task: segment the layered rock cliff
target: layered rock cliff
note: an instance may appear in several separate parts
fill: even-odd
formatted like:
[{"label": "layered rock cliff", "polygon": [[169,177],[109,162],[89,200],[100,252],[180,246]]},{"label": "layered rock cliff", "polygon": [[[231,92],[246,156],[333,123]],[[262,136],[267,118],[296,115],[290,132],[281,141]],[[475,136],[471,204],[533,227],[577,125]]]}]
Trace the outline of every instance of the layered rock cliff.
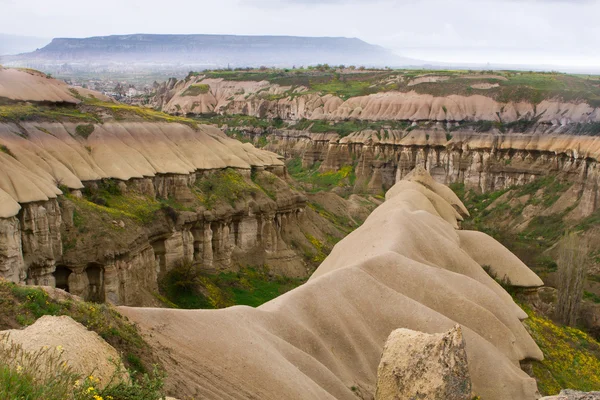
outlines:
[{"label": "layered rock cliff", "polygon": [[[236,270],[237,263],[268,264],[276,274],[298,277],[308,275],[307,265],[289,245],[292,238],[308,241],[300,231],[307,198],[290,188],[283,163],[277,155],[231,139],[215,128],[177,122],[150,122],[135,116],[108,117],[97,122],[90,121],[91,116],[73,107],[86,102],[96,94],[76,90],[36,72],[0,69],[0,94],[8,103],[0,115],[0,276],[12,281],[61,287],[90,300],[127,304],[149,304],[157,290],[157,278],[182,261],[191,260],[209,271]],[[32,116],[22,111],[54,104],[44,113]],[[11,111],[26,120],[9,119]],[[82,122],[73,122],[74,117],[85,118]]]}]

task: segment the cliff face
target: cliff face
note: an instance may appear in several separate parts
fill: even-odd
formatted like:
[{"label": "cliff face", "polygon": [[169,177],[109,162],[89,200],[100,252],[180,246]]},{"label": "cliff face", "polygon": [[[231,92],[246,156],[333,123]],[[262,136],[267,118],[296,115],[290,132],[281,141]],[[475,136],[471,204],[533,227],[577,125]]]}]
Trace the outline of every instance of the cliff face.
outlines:
[{"label": "cliff face", "polygon": [[[238,261],[270,264],[274,273],[296,277],[308,274],[306,263],[286,243],[291,228],[297,235],[307,199],[286,184],[283,163],[276,155],[230,139],[212,127],[193,129],[185,125],[140,122],[95,124],[51,123],[41,121],[28,123],[0,123],[0,217],[0,275],[15,282],[57,286],[88,299],[124,304],[148,304],[157,290],[157,279],[183,259],[201,263],[206,270],[236,270]],[[252,190],[229,205],[200,206],[198,184],[223,170],[232,171],[239,184]],[[99,187],[108,182],[116,188],[111,201],[122,206],[115,208],[95,197]],[[251,169],[255,175],[268,177],[274,192],[272,199],[251,181]],[[149,209],[146,214],[128,208],[131,201]],[[160,202],[178,205],[178,211]]]},{"label": "cliff face", "polygon": [[425,129],[417,128],[409,132],[390,130],[356,132],[344,137],[334,134],[321,134],[291,130],[245,130],[246,137],[254,140],[261,135],[266,135],[267,143],[265,148],[291,158],[300,158],[305,169],[319,162],[321,172],[338,170],[345,165],[353,165],[356,174],[355,191],[360,192],[382,193],[417,166],[425,167],[437,181],[445,184],[461,183],[478,191],[489,192],[527,183],[538,177],[550,174],[560,174],[568,180],[578,182],[579,196],[586,199],[575,212],[583,213],[581,217],[585,217],[598,207],[598,159],[600,155],[600,138],[584,136],[556,135],[542,132],[535,132],[524,134],[480,133],[462,130],[449,132],[441,127],[432,127]]}]

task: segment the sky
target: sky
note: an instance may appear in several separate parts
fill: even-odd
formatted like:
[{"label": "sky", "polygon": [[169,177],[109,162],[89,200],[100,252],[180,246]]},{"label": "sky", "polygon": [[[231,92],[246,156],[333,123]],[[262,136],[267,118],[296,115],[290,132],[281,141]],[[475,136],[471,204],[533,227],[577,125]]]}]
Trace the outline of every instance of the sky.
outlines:
[{"label": "sky", "polygon": [[454,63],[487,63],[600,67],[600,0],[210,0],[179,0],[173,3],[162,0],[106,0],[100,1],[78,0],[0,0],[0,33],[48,38],[59,37],[81,37],[136,33],[229,34],[357,37],[370,43],[384,46],[403,56],[424,60]]}]

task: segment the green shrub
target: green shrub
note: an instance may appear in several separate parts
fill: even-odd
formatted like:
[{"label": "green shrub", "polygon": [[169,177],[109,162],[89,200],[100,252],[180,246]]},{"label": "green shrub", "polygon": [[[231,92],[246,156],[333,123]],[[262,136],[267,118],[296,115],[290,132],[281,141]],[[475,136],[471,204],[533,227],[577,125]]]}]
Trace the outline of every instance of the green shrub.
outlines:
[{"label": "green shrub", "polygon": [[14,158],[16,158],[16,156],[12,152],[6,145],[2,144],[0,144],[0,151]]},{"label": "green shrub", "polygon": [[197,181],[195,188],[196,194],[200,202],[208,209],[212,209],[222,202],[234,206],[237,201],[246,200],[253,194],[260,190],[252,182],[248,182],[239,172],[231,168],[227,168],[216,172]]},{"label": "green shrub", "polygon": [[86,139],[92,134],[95,128],[93,124],[88,124],[84,125],[77,125],[76,130],[75,128],[77,135],[78,135]]},{"label": "green shrub", "polygon": [[183,96],[197,96],[199,95],[208,93],[210,90],[210,86],[206,84],[192,84],[180,95]]}]

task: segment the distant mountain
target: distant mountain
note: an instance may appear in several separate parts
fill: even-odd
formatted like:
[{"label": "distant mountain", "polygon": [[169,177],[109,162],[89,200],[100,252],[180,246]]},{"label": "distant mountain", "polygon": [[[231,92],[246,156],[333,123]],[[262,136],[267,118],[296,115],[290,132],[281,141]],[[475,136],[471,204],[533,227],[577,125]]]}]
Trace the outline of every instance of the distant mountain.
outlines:
[{"label": "distant mountain", "polygon": [[0,33],[0,56],[14,54],[18,54],[27,52],[31,52],[48,44],[52,39],[35,37],[12,35]]},{"label": "distant mountain", "polygon": [[57,38],[45,47],[29,53],[11,57],[4,57],[3,61],[6,65],[37,67],[47,71],[49,67],[68,64],[77,68],[84,66],[91,67],[109,66],[113,68],[149,67],[161,69],[168,68],[199,68],[276,66],[280,67],[308,65],[323,63],[334,65],[397,66],[413,64],[418,61],[400,57],[382,47],[370,44],[356,38],[332,37],[255,36],[219,35],[170,35],[134,34],[92,37],[80,39],[70,38]]}]

